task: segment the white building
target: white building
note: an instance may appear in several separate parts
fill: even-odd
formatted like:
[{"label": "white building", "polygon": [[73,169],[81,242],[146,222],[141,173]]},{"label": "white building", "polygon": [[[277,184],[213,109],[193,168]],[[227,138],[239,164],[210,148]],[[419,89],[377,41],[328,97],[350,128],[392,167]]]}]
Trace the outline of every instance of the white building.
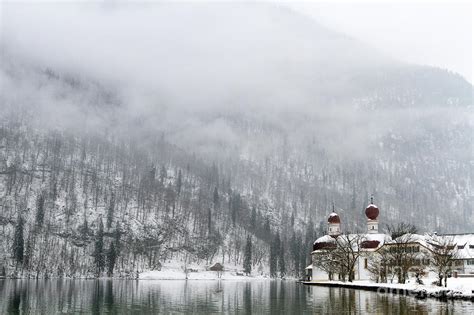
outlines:
[{"label": "white building", "polygon": [[[450,244],[455,247],[456,251],[454,262],[453,270],[460,276],[474,276],[474,233],[466,233],[462,234],[447,234],[437,235],[437,237],[443,238],[447,238]],[[429,236],[425,235],[423,241],[429,243]]]},{"label": "white building", "polygon": [[[373,255],[383,247],[389,250],[396,250],[397,244],[397,240],[392,240],[390,236],[382,233],[378,233],[378,219],[379,211],[378,207],[373,204],[373,199],[365,211],[367,218],[367,233],[344,235],[344,239],[349,240],[357,238],[358,242],[354,242],[353,249],[358,254],[358,258],[354,267],[354,280],[370,280],[372,275],[369,271],[369,263],[371,255]],[[312,265],[307,267],[308,274],[310,272],[312,281],[338,280],[338,275],[334,273],[330,274],[323,269],[329,270],[330,268],[321,268],[325,264],[330,266],[331,262],[326,260],[328,256],[327,253],[336,248],[341,241],[341,218],[335,213],[333,208],[333,212],[329,215],[328,220],[327,234],[317,239],[313,244],[312,259]],[[436,237],[449,238],[449,242],[457,250],[452,268],[454,276],[465,277],[470,276],[474,277],[474,234],[448,234],[444,235],[435,235]],[[410,277],[417,275],[427,276],[431,269],[431,259],[435,244],[432,243],[433,235],[428,235],[408,234],[401,237],[409,237],[409,242],[405,244],[406,250],[411,250],[415,254],[411,255],[415,262],[415,266],[409,274]]]},{"label": "white building", "polygon": [[[379,211],[378,207],[373,204],[373,199],[365,211],[367,218],[367,233],[361,234],[351,234],[346,236],[347,238],[360,240],[358,245],[353,245],[361,248],[354,248],[360,255],[355,265],[354,276],[354,280],[370,280],[370,274],[368,271],[368,262],[370,255],[376,251],[391,239],[388,235],[382,234],[378,232],[378,219]],[[321,237],[316,240],[313,245],[312,260],[312,281],[330,280],[328,273],[319,267],[321,260],[326,252],[337,247],[338,238],[342,233],[340,226],[341,222],[339,216],[333,211],[328,218],[328,226],[327,235]],[[331,279],[337,280],[338,276],[336,273]]]}]

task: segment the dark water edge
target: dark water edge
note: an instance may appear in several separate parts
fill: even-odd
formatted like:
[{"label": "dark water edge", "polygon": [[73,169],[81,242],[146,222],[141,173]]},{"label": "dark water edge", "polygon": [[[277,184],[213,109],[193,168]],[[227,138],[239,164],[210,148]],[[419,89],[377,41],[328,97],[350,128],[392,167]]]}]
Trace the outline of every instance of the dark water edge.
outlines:
[{"label": "dark water edge", "polygon": [[229,313],[236,314],[474,314],[474,304],[469,301],[440,301],[432,299],[420,300],[412,297],[343,288],[308,286],[291,281],[269,280],[236,281],[226,280],[155,280],[56,280],[0,280],[0,314],[179,314],[184,313],[207,314]]},{"label": "dark water edge", "polygon": [[381,293],[386,293],[407,295],[411,297],[420,298],[422,299],[427,298],[434,298],[439,299],[445,301],[449,299],[456,299],[460,300],[460,299],[474,302],[474,296],[470,295],[456,294],[452,294],[452,290],[444,287],[438,287],[437,290],[433,290],[429,292],[423,288],[415,289],[408,289],[396,287],[387,286],[383,284],[379,285],[376,284],[366,285],[357,284],[348,282],[344,283],[318,282],[302,282],[303,284],[312,286],[333,287],[346,288],[350,289],[371,291]]}]

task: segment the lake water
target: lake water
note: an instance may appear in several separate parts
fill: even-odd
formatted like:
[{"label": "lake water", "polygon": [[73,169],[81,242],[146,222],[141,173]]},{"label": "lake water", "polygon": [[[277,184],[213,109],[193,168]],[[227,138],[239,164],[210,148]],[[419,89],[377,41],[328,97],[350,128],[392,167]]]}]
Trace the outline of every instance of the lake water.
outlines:
[{"label": "lake water", "polygon": [[209,314],[219,313],[264,314],[398,314],[474,314],[474,303],[467,301],[454,301],[444,302],[431,299],[421,300],[404,296],[348,289],[307,286],[291,281],[267,280],[245,281],[208,281],[202,280],[180,281],[172,280],[168,281],[102,280],[0,280],[0,314],[63,314],[74,313],[97,314],[115,314],[119,313],[136,314],[175,314],[186,313]]}]

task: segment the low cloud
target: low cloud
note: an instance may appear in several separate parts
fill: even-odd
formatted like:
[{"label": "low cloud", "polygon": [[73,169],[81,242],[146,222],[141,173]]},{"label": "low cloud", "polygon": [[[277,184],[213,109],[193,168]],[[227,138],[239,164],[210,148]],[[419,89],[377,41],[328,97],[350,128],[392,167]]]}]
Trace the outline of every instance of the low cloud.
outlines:
[{"label": "low cloud", "polygon": [[[406,122],[422,119],[422,115],[407,117],[405,113],[388,110],[369,111],[356,106],[358,97],[356,87],[364,81],[351,82],[353,73],[375,73],[396,68],[402,64],[344,35],[330,31],[312,20],[287,9],[269,4],[204,4],[190,3],[134,4],[107,6],[88,4],[42,4],[7,4],[3,5],[1,42],[2,52],[1,74],[2,101],[5,106],[22,106],[34,108],[39,124],[51,128],[68,128],[85,131],[113,130],[138,136],[164,134],[168,140],[192,151],[211,156],[234,153],[259,158],[270,154],[286,143],[290,150],[300,151],[306,144],[316,140],[335,155],[363,158],[376,139],[390,134],[393,130],[404,131]],[[433,119],[450,119],[456,115],[451,111],[450,117],[440,116]]]}]

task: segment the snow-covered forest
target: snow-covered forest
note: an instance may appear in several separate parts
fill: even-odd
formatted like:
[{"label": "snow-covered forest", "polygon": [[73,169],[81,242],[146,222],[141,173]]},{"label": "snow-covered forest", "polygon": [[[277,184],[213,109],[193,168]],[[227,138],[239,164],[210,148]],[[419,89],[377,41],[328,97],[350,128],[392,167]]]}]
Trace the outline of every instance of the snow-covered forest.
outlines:
[{"label": "snow-covered forest", "polygon": [[[269,274],[269,267],[284,275],[299,276],[308,262],[312,242],[325,232],[327,217],[334,203],[345,231],[365,230],[363,211],[371,194],[381,210],[380,225],[405,221],[417,225],[420,231],[469,232],[474,224],[472,189],[472,86],[459,75],[440,69],[406,64],[382,55],[359,42],[326,29],[311,20],[286,9],[257,4],[252,10],[237,6],[231,15],[226,7],[194,9],[189,28],[180,28],[179,19],[190,18],[189,12],[168,4],[155,13],[163,20],[143,13],[142,30],[154,29],[153,39],[145,32],[136,38],[138,49],[146,48],[143,57],[128,60],[127,49],[113,49],[112,57],[89,54],[79,46],[61,50],[56,39],[43,39],[51,45],[33,52],[24,47],[37,38],[22,29],[20,14],[14,8],[3,29],[0,71],[1,92],[0,99],[0,272],[8,275],[55,276],[94,276],[108,273],[133,277],[137,271],[158,269],[165,261],[206,265],[218,262],[231,265],[243,265],[247,236],[252,236],[252,270]],[[135,39],[136,29],[128,33],[119,11],[107,18],[118,27],[99,30],[85,45],[93,46],[104,40]],[[245,16],[246,25],[237,28],[235,23]],[[45,32],[55,24],[45,25],[35,21]],[[80,37],[80,31],[69,26],[72,35]],[[46,9],[37,16],[44,17],[51,13]],[[91,13],[91,24],[99,18]]]}]

